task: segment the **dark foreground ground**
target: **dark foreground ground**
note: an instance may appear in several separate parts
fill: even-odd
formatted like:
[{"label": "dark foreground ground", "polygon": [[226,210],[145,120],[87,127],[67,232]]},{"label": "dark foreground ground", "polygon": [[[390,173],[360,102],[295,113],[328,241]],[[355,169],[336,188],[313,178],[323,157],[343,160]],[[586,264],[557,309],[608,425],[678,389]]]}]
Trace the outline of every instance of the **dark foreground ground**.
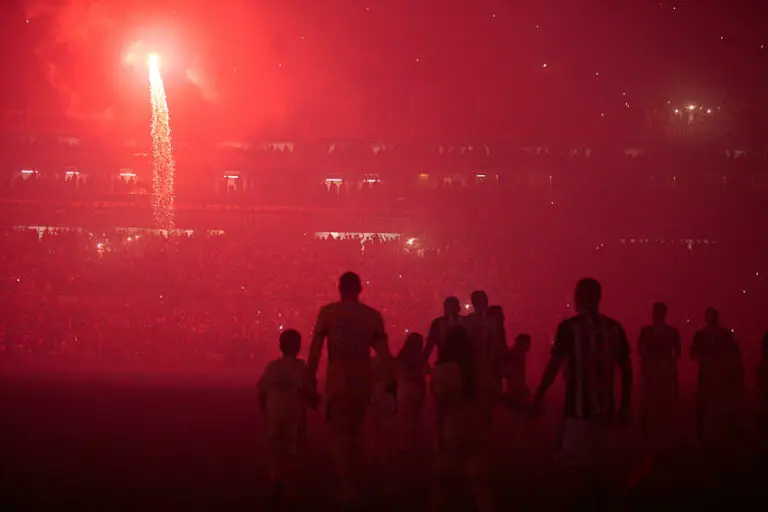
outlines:
[{"label": "dark foreground ground", "polygon": [[[2,510],[264,510],[267,490],[262,441],[262,420],[256,406],[253,379],[204,375],[152,377],[20,374],[0,374],[0,506]],[[675,451],[651,464],[636,442],[637,430],[630,428],[615,439],[613,474],[618,482],[629,482],[632,475],[647,475],[617,500],[617,510],[634,510],[732,506],[763,507],[768,494],[764,458],[759,455],[753,436],[745,436],[728,457],[715,457],[689,445],[687,438],[688,413],[683,407]],[[562,510],[571,502],[567,480],[552,459],[559,418],[553,413],[533,423],[505,413],[497,421],[496,488],[502,510]],[[427,417],[419,454],[386,470],[367,468],[361,475],[367,482],[367,510],[426,510],[430,477],[430,441]],[[309,459],[305,477],[295,483],[302,491],[296,508],[303,510],[336,510],[332,500],[333,482],[324,441],[324,426],[316,414],[311,418]],[[451,509],[466,509],[460,490]],[[552,411],[558,410],[556,397],[551,397]]]}]

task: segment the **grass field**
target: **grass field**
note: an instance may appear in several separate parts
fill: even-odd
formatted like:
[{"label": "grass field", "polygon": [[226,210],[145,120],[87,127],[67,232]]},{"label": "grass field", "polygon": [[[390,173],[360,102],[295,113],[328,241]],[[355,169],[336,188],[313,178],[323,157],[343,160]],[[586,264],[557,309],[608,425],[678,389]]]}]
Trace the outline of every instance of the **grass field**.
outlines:
[{"label": "grass field", "polygon": [[[0,378],[1,510],[264,510],[268,487],[263,457],[262,419],[258,411],[253,378],[217,375],[109,375],[18,373],[5,372]],[[638,484],[620,494],[615,506],[622,510],[660,510],[707,506],[757,505],[767,498],[765,462],[749,437],[723,458],[692,448],[686,435],[689,415],[682,406],[679,432],[674,433],[675,449],[652,462],[638,445],[636,426],[620,434],[614,442],[612,473],[619,484],[638,472],[645,476]],[[502,411],[496,423],[495,484],[501,510],[558,510],[570,508],[574,489],[553,459],[559,421],[557,396],[551,396],[549,414],[535,422]],[[368,510],[425,510],[431,477],[430,409],[426,411],[416,453],[383,468],[367,465],[361,472]],[[325,447],[325,427],[320,415],[311,415],[306,469],[294,484],[300,493],[293,506],[300,510],[335,510],[333,477]],[[467,502],[458,485],[450,509],[465,510]]]}]

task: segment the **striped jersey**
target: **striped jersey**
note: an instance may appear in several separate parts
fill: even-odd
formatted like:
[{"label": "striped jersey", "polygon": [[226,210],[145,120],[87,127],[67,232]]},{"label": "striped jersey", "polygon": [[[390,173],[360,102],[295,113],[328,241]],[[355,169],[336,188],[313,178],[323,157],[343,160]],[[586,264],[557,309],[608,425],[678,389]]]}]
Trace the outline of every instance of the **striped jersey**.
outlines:
[{"label": "striped jersey", "polygon": [[[558,328],[552,351],[553,357],[565,362],[565,417],[581,419],[592,419],[611,416],[615,412],[614,394],[616,365],[629,365],[630,352],[626,334],[620,323],[604,315],[579,315],[561,322]],[[631,394],[631,381],[628,386],[623,386],[623,404],[628,407]]]}]

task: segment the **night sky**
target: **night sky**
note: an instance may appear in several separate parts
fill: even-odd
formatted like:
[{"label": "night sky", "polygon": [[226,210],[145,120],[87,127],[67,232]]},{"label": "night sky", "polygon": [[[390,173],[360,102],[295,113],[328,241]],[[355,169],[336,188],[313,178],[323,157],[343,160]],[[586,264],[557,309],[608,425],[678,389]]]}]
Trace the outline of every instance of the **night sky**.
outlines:
[{"label": "night sky", "polygon": [[0,58],[3,71],[2,106],[5,110],[49,111],[129,122],[144,115],[146,100],[146,70],[126,65],[124,57],[132,47],[163,53],[167,88],[176,130],[204,125],[245,135],[387,138],[398,137],[476,138],[531,137],[543,140],[588,140],[609,135],[641,138],[652,127],[668,121],[674,109],[693,104],[705,107],[743,133],[764,133],[768,76],[768,17],[757,1],[546,0],[523,2],[483,0],[447,2],[413,0],[135,1],[5,1],[1,22],[5,51]]}]

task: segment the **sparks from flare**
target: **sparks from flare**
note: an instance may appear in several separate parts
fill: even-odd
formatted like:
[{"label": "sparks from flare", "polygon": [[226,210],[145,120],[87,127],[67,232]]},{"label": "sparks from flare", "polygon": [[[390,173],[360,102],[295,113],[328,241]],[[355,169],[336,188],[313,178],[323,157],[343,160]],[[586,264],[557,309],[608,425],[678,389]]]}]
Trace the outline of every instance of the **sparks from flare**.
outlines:
[{"label": "sparks from flare", "polygon": [[153,214],[156,227],[162,230],[169,231],[174,228],[175,206],[174,186],[175,166],[172,151],[171,134],[169,112],[165,89],[160,70],[161,66],[159,54],[149,54],[148,60],[150,92],[152,112],[151,131],[153,146]]}]

